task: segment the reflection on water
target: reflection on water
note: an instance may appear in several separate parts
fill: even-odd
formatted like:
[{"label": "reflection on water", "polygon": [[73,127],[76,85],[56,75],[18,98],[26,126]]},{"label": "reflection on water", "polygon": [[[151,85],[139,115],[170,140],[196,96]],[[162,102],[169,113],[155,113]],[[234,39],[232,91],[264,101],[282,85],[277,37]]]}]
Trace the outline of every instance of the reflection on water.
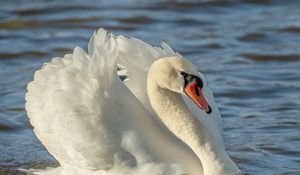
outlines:
[{"label": "reflection on water", "polygon": [[225,140],[228,151],[240,168],[249,174],[300,174],[300,74],[299,70],[300,66],[300,2],[295,0],[246,0],[191,2],[183,1],[179,2],[158,0],[152,1],[142,1],[128,0],[122,4],[116,1],[110,1],[92,0],[87,2],[82,0],[65,1],[57,0],[12,0],[0,2],[0,156],[0,174],[21,174],[16,168],[38,168],[57,165],[33,134],[24,109],[24,97],[26,85],[32,78],[34,71],[40,68],[43,62],[49,61],[51,57],[58,56],[68,53],[76,46],[86,47],[90,36],[97,28],[102,27],[119,34],[134,36],[157,46],[162,40],[168,43],[198,66],[199,70],[205,73],[214,92],[225,122]]}]

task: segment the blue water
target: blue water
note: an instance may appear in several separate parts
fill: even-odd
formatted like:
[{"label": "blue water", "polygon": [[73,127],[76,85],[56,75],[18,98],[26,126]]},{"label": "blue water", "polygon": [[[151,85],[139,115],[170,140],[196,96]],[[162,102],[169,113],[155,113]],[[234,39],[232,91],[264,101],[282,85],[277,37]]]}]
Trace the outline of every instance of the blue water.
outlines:
[{"label": "blue water", "polygon": [[125,0],[121,3],[117,1],[89,0],[68,0],[0,0],[0,174],[23,174],[17,168],[42,168],[48,166],[57,166],[57,162],[50,156],[34,135],[24,109],[24,97],[27,83],[32,80],[33,73],[45,62],[56,56],[61,56],[72,51],[75,46],[80,46],[86,49],[89,38],[95,29],[102,27],[115,33],[139,38],[154,45],[158,45],[162,41],[169,43],[172,47],[194,63],[206,76],[213,91],[224,120],[224,134],[226,147],[230,155],[242,170],[250,175],[262,174],[267,175],[273,175],[300,174],[300,9],[300,0],[271,0],[185,1],[164,1],[160,0],[148,1]]}]

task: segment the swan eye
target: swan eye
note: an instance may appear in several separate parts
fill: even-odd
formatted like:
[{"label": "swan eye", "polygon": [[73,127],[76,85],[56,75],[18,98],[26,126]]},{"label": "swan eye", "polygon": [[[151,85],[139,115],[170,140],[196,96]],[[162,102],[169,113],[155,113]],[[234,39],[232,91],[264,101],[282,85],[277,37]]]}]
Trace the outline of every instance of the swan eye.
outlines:
[{"label": "swan eye", "polygon": [[191,83],[194,82],[196,82],[197,86],[201,88],[203,88],[203,81],[197,76],[186,73],[181,71],[180,73],[183,77],[185,82],[184,81],[184,86],[186,86]]},{"label": "swan eye", "polygon": [[188,74],[182,71],[180,71],[180,73],[185,79],[188,75]]}]

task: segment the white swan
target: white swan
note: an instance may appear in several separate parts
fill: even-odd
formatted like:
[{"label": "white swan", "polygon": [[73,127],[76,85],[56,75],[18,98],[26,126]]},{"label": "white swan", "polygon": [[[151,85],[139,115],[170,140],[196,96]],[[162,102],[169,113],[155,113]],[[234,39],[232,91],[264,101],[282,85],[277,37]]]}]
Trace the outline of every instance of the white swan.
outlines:
[{"label": "white swan", "polygon": [[[44,64],[41,70],[36,71],[33,81],[28,84],[28,91],[26,95],[26,109],[35,133],[50,153],[60,163],[60,167],[34,172],[38,174],[56,174],[119,175],[177,175],[181,174],[198,175],[231,175],[240,174],[239,170],[227,154],[224,147],[222,136],[222,124],[221,117],[204,77],[190,62],[174,51],[167,45],[163,43],[161,48],[153,47],[137,39],[113,35],[100,28],[92,37],[89,44],[88,53],[80,48],[75,48],[73,54],[68,54],[63,58],[53,58],[51,62]],[[123,81],[118,77],[122,75],[127,78]]]}]

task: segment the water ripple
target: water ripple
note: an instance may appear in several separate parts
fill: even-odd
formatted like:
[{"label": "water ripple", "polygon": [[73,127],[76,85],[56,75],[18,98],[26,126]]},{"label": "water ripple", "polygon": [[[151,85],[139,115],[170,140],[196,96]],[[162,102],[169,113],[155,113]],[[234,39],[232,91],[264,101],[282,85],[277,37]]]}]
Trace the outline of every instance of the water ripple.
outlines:
[{"label": "water ripple", "polygon": [[57,162],[51,157],[33,134],[24,109],[24,97],[27,83],[32,80],[33,73],[52,57],[61,56],[71,52],[76,45],[86,49],[90,35],[98,28],[102,27],[108,29],[117,34],[122,34],[139,38],[157,46],[162,41],[169,43],[174,49],[190,59],[207,78],[210,86],[214,92],[216,101],[224,120],[224,134],[226,147],[229,153],[241,169],[250,175],[263,174],[269,175],[300,174],[300,139],[299,135],[300,125],[300,77],[299,70],[300,64],[299,1],[273,0],[262,0],[220,1],[216,0],[188,1],[165,1],[161,0],[147,1],[124,0],[124,4],[114,0],[108,1],[92,0],[88,3],[81,0],[75,0],[71,2],[67,0],[33,0],[27,1],[12,0],[0,2],[0,144],[0,174],[22,174],[17,168],[44,168],[48,166],[58,166]]}]

